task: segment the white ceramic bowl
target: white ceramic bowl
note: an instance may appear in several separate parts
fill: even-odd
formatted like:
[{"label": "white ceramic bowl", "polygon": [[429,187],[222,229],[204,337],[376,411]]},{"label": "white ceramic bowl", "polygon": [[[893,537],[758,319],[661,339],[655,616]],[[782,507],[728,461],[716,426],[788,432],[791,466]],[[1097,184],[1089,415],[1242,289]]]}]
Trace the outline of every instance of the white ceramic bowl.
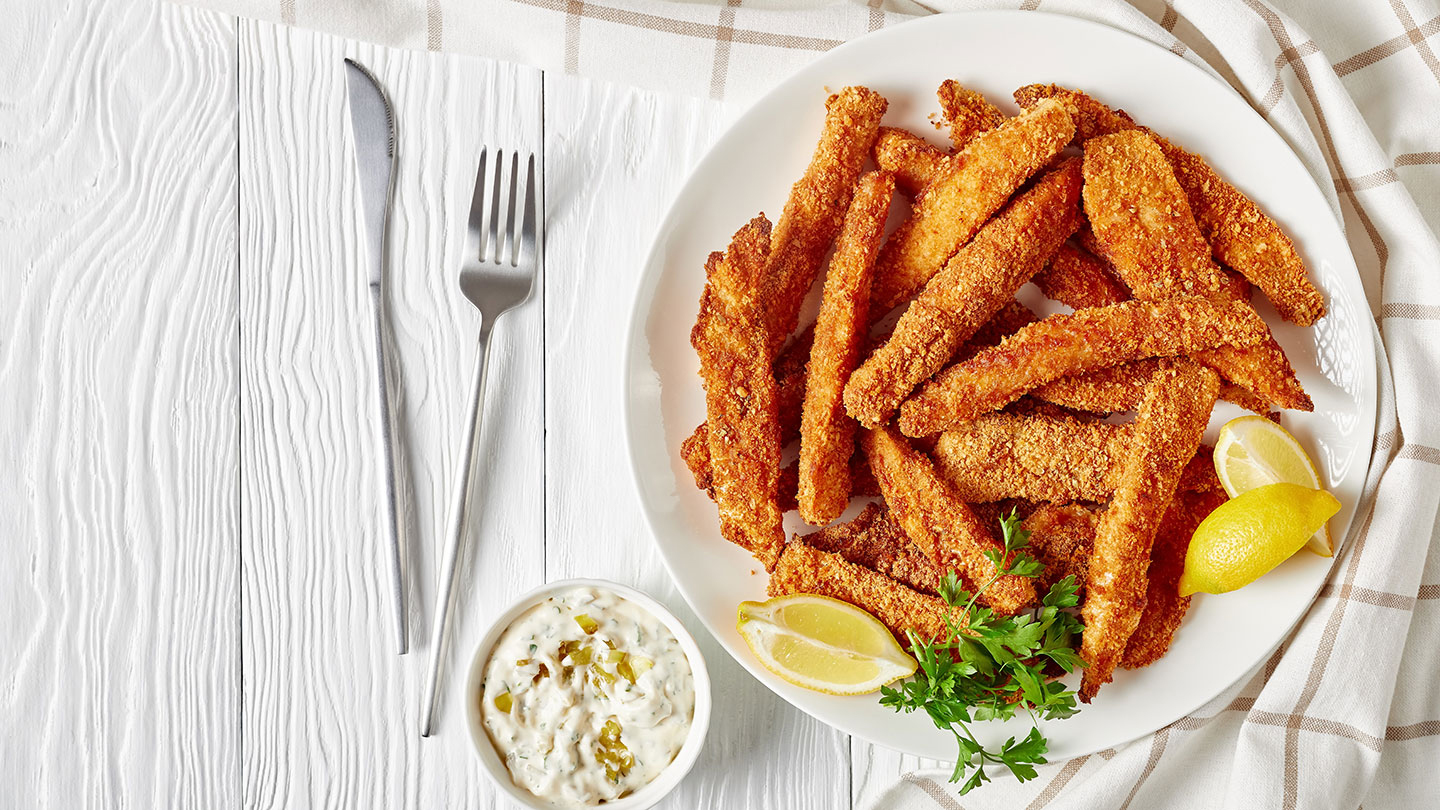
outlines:
[{"label": "white ceramic bowl", "polygon": [[674,789],[694,765],[705,742],[712,704],[711,685],[704,659],[691,633],[665,606],[649,596],[630,587],[606,580],[580,578],[549,583],[518,598],[499,614],[481,639],[471,661],[464,704],[471,737],[482,765],[496,787],[520,806],[537,810],[552,810],[555,806],[515,784],[483,725],[479,701],[474,698],[479,692],[489,654],[502,634],[521,613],[558,592],[577,587],[592,587],[608,589],[649,611],[673,633],[688,659],[694,683],[695,700],[691,727],[684,743],[674,759],[652,782],[635,792],[615,801],[597,805],[605,810],[644,810],[656,804]]}]

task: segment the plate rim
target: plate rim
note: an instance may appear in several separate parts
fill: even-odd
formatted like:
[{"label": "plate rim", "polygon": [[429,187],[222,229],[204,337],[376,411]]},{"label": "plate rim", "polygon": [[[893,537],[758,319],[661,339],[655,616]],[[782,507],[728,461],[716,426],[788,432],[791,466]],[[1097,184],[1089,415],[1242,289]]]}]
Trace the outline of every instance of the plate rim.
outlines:
[{"label": "plate rim", "polygon": [[[1134,32],[1088,18],[1050,11],[1006,9],[979,9],[927,15],[874,31],[847,41],[816,58],[759,95],[721,131],[679,184],[654,232],[633,290],[622,350],[624,369],[620,379],[624,440],[630,474],[651,539],[672,582],[711,638],[737,663],[779,699],[829,727],[881,747],[923,757],[912,749],[895,748],[890,741],[877,739],[865,727],[823,716],[792,700],[769,681],[774,676],[737,650],[712,627],[677,570],[665,545],[659,541],[659,530],[646,494],[635,433],[643,427],[636,423],[641,397],[636,394],[642,372],[653,370],[637,361],[648,358],[645,324],[664,270],[661,260],[666,236],[673,232],[677,205],[695,181],[716,160],[721,145],[758,115],[764,101],[808,72],[815,71],[870,40],[896,36],[896,31],[928,25],[951,24],[940,20],[957,17],[1029,20],[1039,17],[1063,24],[1123,36],[1166,58],[1176,60],[1234,96],[1275,137],[1288,161],[1294,162],[1325,203],[1327,222],[1339,236],[1348,265],[1339,274],[1341,285],[1360,293],[1356,301],[1368,312],[1368,301],[1343,221],[1305,163],[1289,144],[1289,140],[1255,109],[1248,99],[1205,63],[1203,67]],[[1379,370],[1375,355],[1375,329],[1360,328],[1365,336],[1358,348],[1368,378],[1360,389],[1364,395],[1360,411],[1369,425],[1361,440],[1368,439],[1355,514],[1338,540],[1327,571],[1289,621],[1284,632],[1245,672],[1259,666],[1290,638],[1313,607],[1348,546],[1364,496],[1364,487],[1375,461],[1374,444],[1378,428]],[[1243,672],[1234,679],[1217,685],[1186,711],[1147,730],[1112,744],[1125,745],[1147,736],[1206,705],[1244,678]],[[1066,754],[1066,760],[1094,753],[1099,747]]]}]

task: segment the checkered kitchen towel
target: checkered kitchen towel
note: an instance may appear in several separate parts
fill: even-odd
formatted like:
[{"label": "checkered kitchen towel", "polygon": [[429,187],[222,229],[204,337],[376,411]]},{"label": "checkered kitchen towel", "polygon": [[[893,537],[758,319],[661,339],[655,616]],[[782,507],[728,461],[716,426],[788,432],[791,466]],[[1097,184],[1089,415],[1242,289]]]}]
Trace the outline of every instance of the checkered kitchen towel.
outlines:
[{"label": "checkered kitchen towel", "polygon": [[881,807],[952,808],[1411,808],[1440,806],[1440,554],[1434,554],[1440,493],[1440,270],[1440,36],[1440,0],[1236,0],[1226,3],[1201,0],[1025,0],[1021,2],[871,2],[743,0],[681,3],[643,0],[186,0],[195,4],[404,47],[466,52],[668,91],[743,101],[845,39],[933,10],[1020,7],[1085,17],[1138,33],[1220,73],[1288,139],[1326,191],[1345,224],[1385,348],[1380,351],[1380,416],[1376,455],[1362,508],[1329,584],[1293,636],[1262,667],[1196,714],[1122,748],[1047,766],[1027,785],[1003,779],[959,800],[942,771],[919,770],[881,793]]}]

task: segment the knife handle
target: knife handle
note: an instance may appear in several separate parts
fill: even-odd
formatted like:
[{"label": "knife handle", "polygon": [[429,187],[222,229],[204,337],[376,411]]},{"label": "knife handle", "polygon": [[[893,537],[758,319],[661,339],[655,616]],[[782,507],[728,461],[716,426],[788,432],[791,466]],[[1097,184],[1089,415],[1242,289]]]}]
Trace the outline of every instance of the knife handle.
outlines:
[{"label": "knife handle", "polygon": [[389,548],[389,562],[395,630],[399,655],[408,653],[409,641],[403,574],[400,520],[397,505],[393,412],[390,401],[383,327],[384,311],[380,284],[371,283],[369,287],[374,326],[374,339],[379,412],[378,429],[384,470],[382,495],[385,512],[385,526]]}]

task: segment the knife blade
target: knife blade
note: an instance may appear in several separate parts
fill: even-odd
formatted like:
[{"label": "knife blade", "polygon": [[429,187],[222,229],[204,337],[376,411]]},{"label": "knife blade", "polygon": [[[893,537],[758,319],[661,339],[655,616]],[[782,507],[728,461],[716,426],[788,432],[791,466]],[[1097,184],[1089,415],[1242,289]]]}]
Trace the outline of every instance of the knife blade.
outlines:
[{"label": "knife blade", "polygon": [[408,629],[402,561],[401,530],[397,502],[393,416],[388,388],[387,361],[384,334],[384,285],[388,222],[390,217],[396,160],[394,118],[389,99],[371,72],[355,61],[346,58],[345,65],[351,128],[360,183],[360,198],[367,277],[374,329],[374,352],[380,415],[377,434],[384,468],[383,499],[390,554],[389,563],[395,627],[399,653],[403,656],[408,650]]}]

